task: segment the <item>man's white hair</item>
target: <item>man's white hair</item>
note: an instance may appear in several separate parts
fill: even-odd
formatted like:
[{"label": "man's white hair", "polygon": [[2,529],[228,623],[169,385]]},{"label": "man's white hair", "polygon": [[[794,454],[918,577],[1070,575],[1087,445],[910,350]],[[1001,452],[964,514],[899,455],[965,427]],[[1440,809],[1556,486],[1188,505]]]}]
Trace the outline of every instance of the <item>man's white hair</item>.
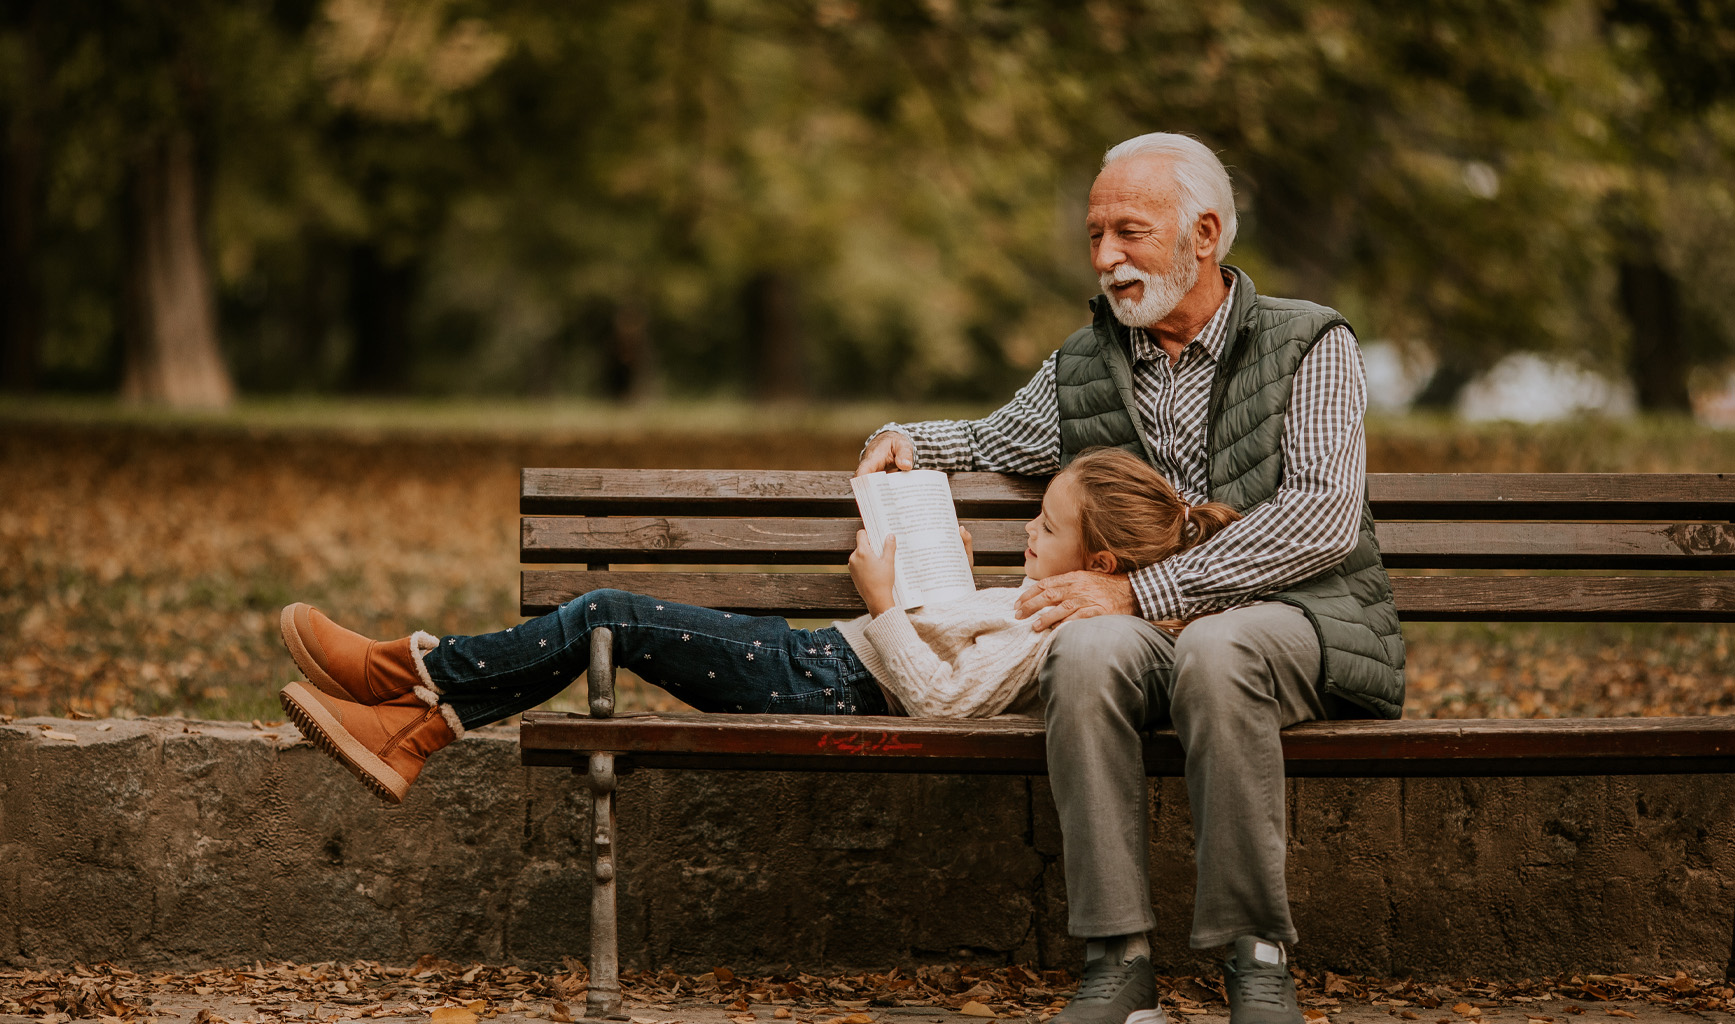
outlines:
[{"label": "man's white hair", "polygon": [[1143,135],[1121,142],[1107,151],[1102,162],[1103,169],[1118,161],[1136,156],[1155,155],[1169,158],[1172,177],[1177,190],[1177,220],[1180,231],[1190,231],[1200,216],[1208,210],[1216,212],[1222,225],[1222,230],[1214,258],[1220,263],[1229,252],[1236,236],[1238,221],[1231,182],[1226,169],[1211,150],[1191,136],[1175,133],[1156,132]]}]

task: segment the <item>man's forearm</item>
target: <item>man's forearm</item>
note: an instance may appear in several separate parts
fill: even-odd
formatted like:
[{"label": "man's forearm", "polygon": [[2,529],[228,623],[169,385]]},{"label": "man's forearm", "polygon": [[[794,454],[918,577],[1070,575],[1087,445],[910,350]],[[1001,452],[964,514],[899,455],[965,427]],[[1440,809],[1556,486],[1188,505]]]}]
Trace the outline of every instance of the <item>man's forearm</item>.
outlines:
[{"label": "man's forearm", "polygon": [[867,441],[869,445],[880,435],[889,431],[903,434],[910,439],[915,451],[915,468],[958,472],[975,469],[974,443],[970,434],[968,421],[936,420],[905,424],[894,422],[886,424],[874,432]]}]

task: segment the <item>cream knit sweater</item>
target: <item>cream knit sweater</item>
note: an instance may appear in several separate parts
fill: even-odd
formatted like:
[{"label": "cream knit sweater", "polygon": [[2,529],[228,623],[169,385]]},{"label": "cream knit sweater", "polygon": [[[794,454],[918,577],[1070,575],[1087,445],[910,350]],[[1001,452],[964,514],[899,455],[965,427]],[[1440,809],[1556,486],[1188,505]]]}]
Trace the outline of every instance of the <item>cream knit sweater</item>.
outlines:
[{"label": "cream knit sweater", "polygon": [[1041,715],[1041,702],[1034,678],[1054,636],[1054,630],[1035,632],[1031,620],[1014,618],[1014,606],[1020,594],[1034,583],[1027,579],[1022,586],[985,588],[965,599],[906,611],[899,609],[835,624],[897,708],[914,717],[979,718],[1008,712]]}]

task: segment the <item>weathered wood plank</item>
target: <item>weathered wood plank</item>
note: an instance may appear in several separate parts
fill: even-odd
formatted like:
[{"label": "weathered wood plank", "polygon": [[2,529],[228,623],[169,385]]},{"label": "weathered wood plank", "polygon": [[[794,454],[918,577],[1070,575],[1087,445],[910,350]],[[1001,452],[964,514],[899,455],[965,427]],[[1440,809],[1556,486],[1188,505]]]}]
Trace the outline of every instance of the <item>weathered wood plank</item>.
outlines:
[{"label": "weathered wood plank", "polygon": [[[864,717],[676,714],[641,714],[602,719],[552,712],[527,712],[521,726],[522,762],[532,765],[578,765],[591,750],[618,752],[632,766],[681,768],[1038,774],[1046,773],[1044,733],[1039,719],[952,720]],[[1735,717],[1681,718],[1351,721],[1303,723],[1282,732],[1286,766],[1290,776],[1401,777],[1519,775],[1597,775],[1718,772],[1735,771]],[[1173,729],[1148,733],[1144,750],[1147,773],[1179,776],[1185,761]]]},{"label": "weathered wood plank", "polygon": [[[1528,519],[1735,519],[1735,474],[1423,474],[1369,474],[1369,494],[1377,519],[1471,518]],[[534,515],[722,515],[849,516],[855,511],[846,471],[652,470],[525,468],[521,480],[521,512]],[[953,474],[953,490],[963,516],[1018,518],[1033,515],[1045,482],[1041,479],[981,473]]]},{"label": "weathered wood plank", "polygon": [[[1735,621],[1735,581],[1712,577],[1508,576],[1397,576],[1392,582],[1400,615],[1410,621]],[[609,588],[640,592],[674,601],[748,613],[807,617],[856,616],[864,610],[848,576],[841,573],[802,573],[594,572],[571,570],[527,570],[521,573],[521,608],[525,615],[539,614],[592,589]],[[1021,575],[977,575],[978,586],[1017,586]]]},{"label": "weathered wood plank", "polygon": [[[1475,523],[1401,522],[1378,524],[1378,538],[1389,568],[1492,568],[1709,569],[1735,566],[1735,527],[1725,523]],[[841,564],[853,548],[859,520],[852,518],[724,518],[633,516],[607,517],[525,517],[521,521],[522,556],[525,562],[730,563],[762,564],[773,563]],[[1021,565],[1027,540],[1022,521],[966,519],[979,565]]]},{"label": "weathered wood plank", "polygon": [[[524,468],[521,473],[521,512],[528,515],[612,515],[616,514],[820,516],[852,515],[856,508],[847,471],[676,470],[565,469]],[[979,473],[953,474],[953,494],[962,515],[1015,517],[1032,514],[1046,485],[1045,478]]]}]

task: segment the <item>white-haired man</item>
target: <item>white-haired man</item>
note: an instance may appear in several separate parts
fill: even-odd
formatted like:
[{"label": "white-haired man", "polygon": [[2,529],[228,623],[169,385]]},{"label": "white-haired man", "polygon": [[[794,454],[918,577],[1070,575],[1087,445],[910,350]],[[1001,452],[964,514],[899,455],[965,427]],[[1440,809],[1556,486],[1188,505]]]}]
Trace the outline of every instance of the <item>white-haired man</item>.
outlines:
[{"label": "white-haired man", "polygon": [[[1091,189],[1087,219],[1091,256],[1105,294],[1092,301],[1094,324],[1073,334],[1008,404],[982,420],[890,424],[868,440],[858,472],[919,467],[1051,474],[1089,446],[1118,445],[1139,454],[1168,475],[1188,502],[1227,501],[1245,517],[1189,551],[1129,576],[1082,572],[1049,579],[1021,600],[1019,612],[1058,632],[1042,672],[1050,776],[1062,830],[1071,933],[1086,939],[1087,957],[1080,989],[1054,1024],[1154,1024],[1161,1021],[1146,935],[1153,925],[1147,867],[1147,807],[1140,730],[1171,721],[1185,750],[1187,783],[1196,836],[1197,885],[1191,943],[1196,949],[1233,945],[1224,968],[1233,1024],[1301,1024],[1285,947],[1296,940],[1286,893],[1284,768],[1278,730],[1305,719],[1401,714],[1403,645],[1365,496],[1365,379],[1353,333],[1337,312],[1311,303],[1260,296],[1245,273],[1220,263],[1235,239],[1236,215],[1229,176],[1211,151],[1187,136],[1156,132],[1111,148]],[[1153,624],[1169,618],[1194,620],[1175,638]]]}]

